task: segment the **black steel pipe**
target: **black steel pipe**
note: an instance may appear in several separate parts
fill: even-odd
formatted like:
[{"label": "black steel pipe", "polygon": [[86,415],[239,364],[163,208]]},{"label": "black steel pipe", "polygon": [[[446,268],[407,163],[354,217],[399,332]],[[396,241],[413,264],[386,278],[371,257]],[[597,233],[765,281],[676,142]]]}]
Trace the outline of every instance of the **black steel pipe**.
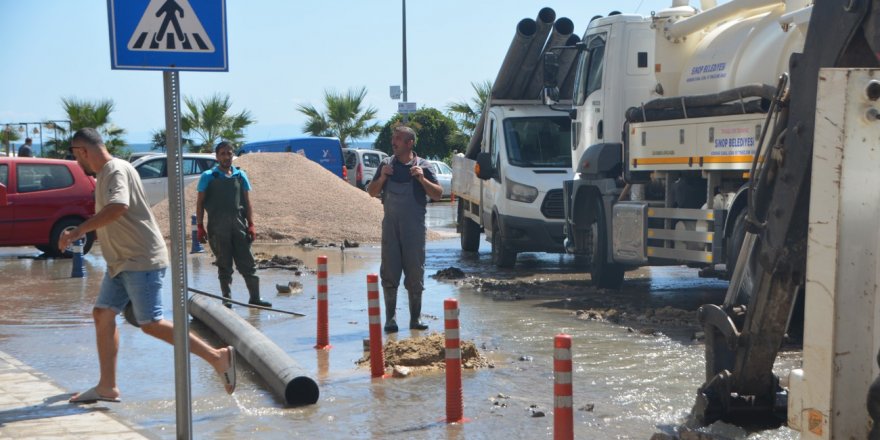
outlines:
[{"label": "black steel pipe", "polygon": [[540,10],[536,19],[535,19],[537,27],[535,34],[531,41],[522,61],[521,65],[515,72],[515,78],[510,88],[506,94],[508,99],[536,99],[538,96],[526,96],[526,92],[533,74],[539,67],[542,52],[556,20],[556,13],[552,8],[546,7]]},{"label": "black steel pipe", "polygon": [[223,306],[222,302],[200,295],[193,295],[189,301],[190,305],[189,310],[192,316],[205,324],[225,342],[234,346],[237,354],[247,360],[274,393],[284,401],[285,405],[302,405],[317,403],[319,396],[319,388],[314,380],[304,375],[303,371],[289,356],[267,337],[231,310]]},{"label": "black steel pipe", "polygon": [[[569,18],[563,17],[556,20],[553,26],[552,31],[538,58],[536,66],[532,72],[531,77],[527,85],[522,92],[522,96],[527,99],[539,99],[544,85],[543,59],[548,50],[555,47],[566,46],[568,41],[574,31],[574,24]],[[570,63],[564,66],[560,63],[560,71],[567,72],[570,67]],[[566,50],[565,53],[571,52],[571,56],[574,57],[574,50]],[[561,53],[560,58],[565,54]],[[557,84],[562,84],[558,81]]]}]

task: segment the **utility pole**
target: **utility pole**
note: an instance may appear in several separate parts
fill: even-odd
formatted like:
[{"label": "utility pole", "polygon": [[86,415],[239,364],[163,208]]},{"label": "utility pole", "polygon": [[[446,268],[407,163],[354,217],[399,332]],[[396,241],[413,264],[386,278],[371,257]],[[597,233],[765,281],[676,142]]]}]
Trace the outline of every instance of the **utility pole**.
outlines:
[{"label": "utility pole", "polygon": [[[403,102],[408,102],[407,70],[407,61],[406,38],[406,0],[402,0],[402,77],[402,92]],[[404,112],[403,117],[404,123],[408,123],[408,113]]]}]

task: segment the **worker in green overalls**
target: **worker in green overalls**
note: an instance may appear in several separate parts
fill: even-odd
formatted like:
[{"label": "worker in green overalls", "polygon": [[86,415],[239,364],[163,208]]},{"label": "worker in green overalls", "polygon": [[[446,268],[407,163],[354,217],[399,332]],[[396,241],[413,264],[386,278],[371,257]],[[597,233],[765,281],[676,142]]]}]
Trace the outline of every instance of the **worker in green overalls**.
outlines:
[{"label": "worker in green overalls", "polygon": [[382,198],[384,214],[382,225],[382,238],[380,276],[383,289],[386,311],[385,331],[389,333],[397,332],[396,311],[397,292],[402,272],[404,276],[404,285],[408,293],[410,317],[409,328],[415,330],[424,330],[429,327],[420,320],[425,260],[426,232],[425,220],[427,196],[436,201],[440,199],[442,191],[428,161],[417,156],[413,150],[417,134],[410,128],[403,125],[394,128],[391,140],[393,155],[383,160],[376,171],[376,176],[367,189],[369,195]]},{"label": "worker in green overalls", "polygon": [[[256,267],[251,245],[256,235],[253,217],[253,211],[249,195],[251,185],[245,172],[233,166],[233,144],[223,141],[216,146],[215,153],[218,164],[213,168],[202,173],[198,186],[197,211],[197,238],[202,242],[207,241],[215,256],[222,295],[226,298],[231,298],[231,286],[234,261],[237,270],[243,277],[250,296],[249,304],[269,307],[273,304],[261,299],[259,289],[259,277],[255,275]],[[203,223],[205,210],[208,215],[207,231]],[[231,303],[225,303],[226,307],[231,307]]]}]

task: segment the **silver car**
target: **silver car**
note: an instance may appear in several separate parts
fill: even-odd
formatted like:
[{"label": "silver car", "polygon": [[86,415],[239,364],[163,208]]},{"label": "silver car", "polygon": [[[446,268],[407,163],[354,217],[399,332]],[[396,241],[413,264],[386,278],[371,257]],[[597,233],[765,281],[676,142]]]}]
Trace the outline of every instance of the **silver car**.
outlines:
[{"label": "silver car", "polygon": [[[167,198],[167,164],[165,155],[151,155],[136,160],[131,164],[139,174],[150,206],[154,205]],[[184,186],[193,181],[198,180],[202,172],[212,168],[217,162],[214,154],[200,153],[183,153]]]},{"label": "silver car", "polygon": [[451,191],[452,169],[445,163],[441,161],[429,160],[432,166],[432,170],[435,174],[442,189],[442,198],[451,198]]},{"label": "silver car", "polygon": [[371,182],[380,162],[389,155],[379,150],[363,149],[343,148],[343,152],[348,181],[353,185],[361,189],[366,189],[367,185]]}]

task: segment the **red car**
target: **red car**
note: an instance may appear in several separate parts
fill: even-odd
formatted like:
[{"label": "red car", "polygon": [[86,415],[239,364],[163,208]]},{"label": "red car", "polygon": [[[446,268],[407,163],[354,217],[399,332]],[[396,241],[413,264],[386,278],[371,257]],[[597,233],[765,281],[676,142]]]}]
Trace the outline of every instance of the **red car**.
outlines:
[{"label": "red car", "polygon": [[[81,223],[95,214],[95,179],[86,175],[75,161],[37,158],[0,157],[0,246],[33,246],[50,256],[62,256],[57,246],[61,232]],[[89,251],[96,238],[95,232],[88,234],[83,253]]]}]

